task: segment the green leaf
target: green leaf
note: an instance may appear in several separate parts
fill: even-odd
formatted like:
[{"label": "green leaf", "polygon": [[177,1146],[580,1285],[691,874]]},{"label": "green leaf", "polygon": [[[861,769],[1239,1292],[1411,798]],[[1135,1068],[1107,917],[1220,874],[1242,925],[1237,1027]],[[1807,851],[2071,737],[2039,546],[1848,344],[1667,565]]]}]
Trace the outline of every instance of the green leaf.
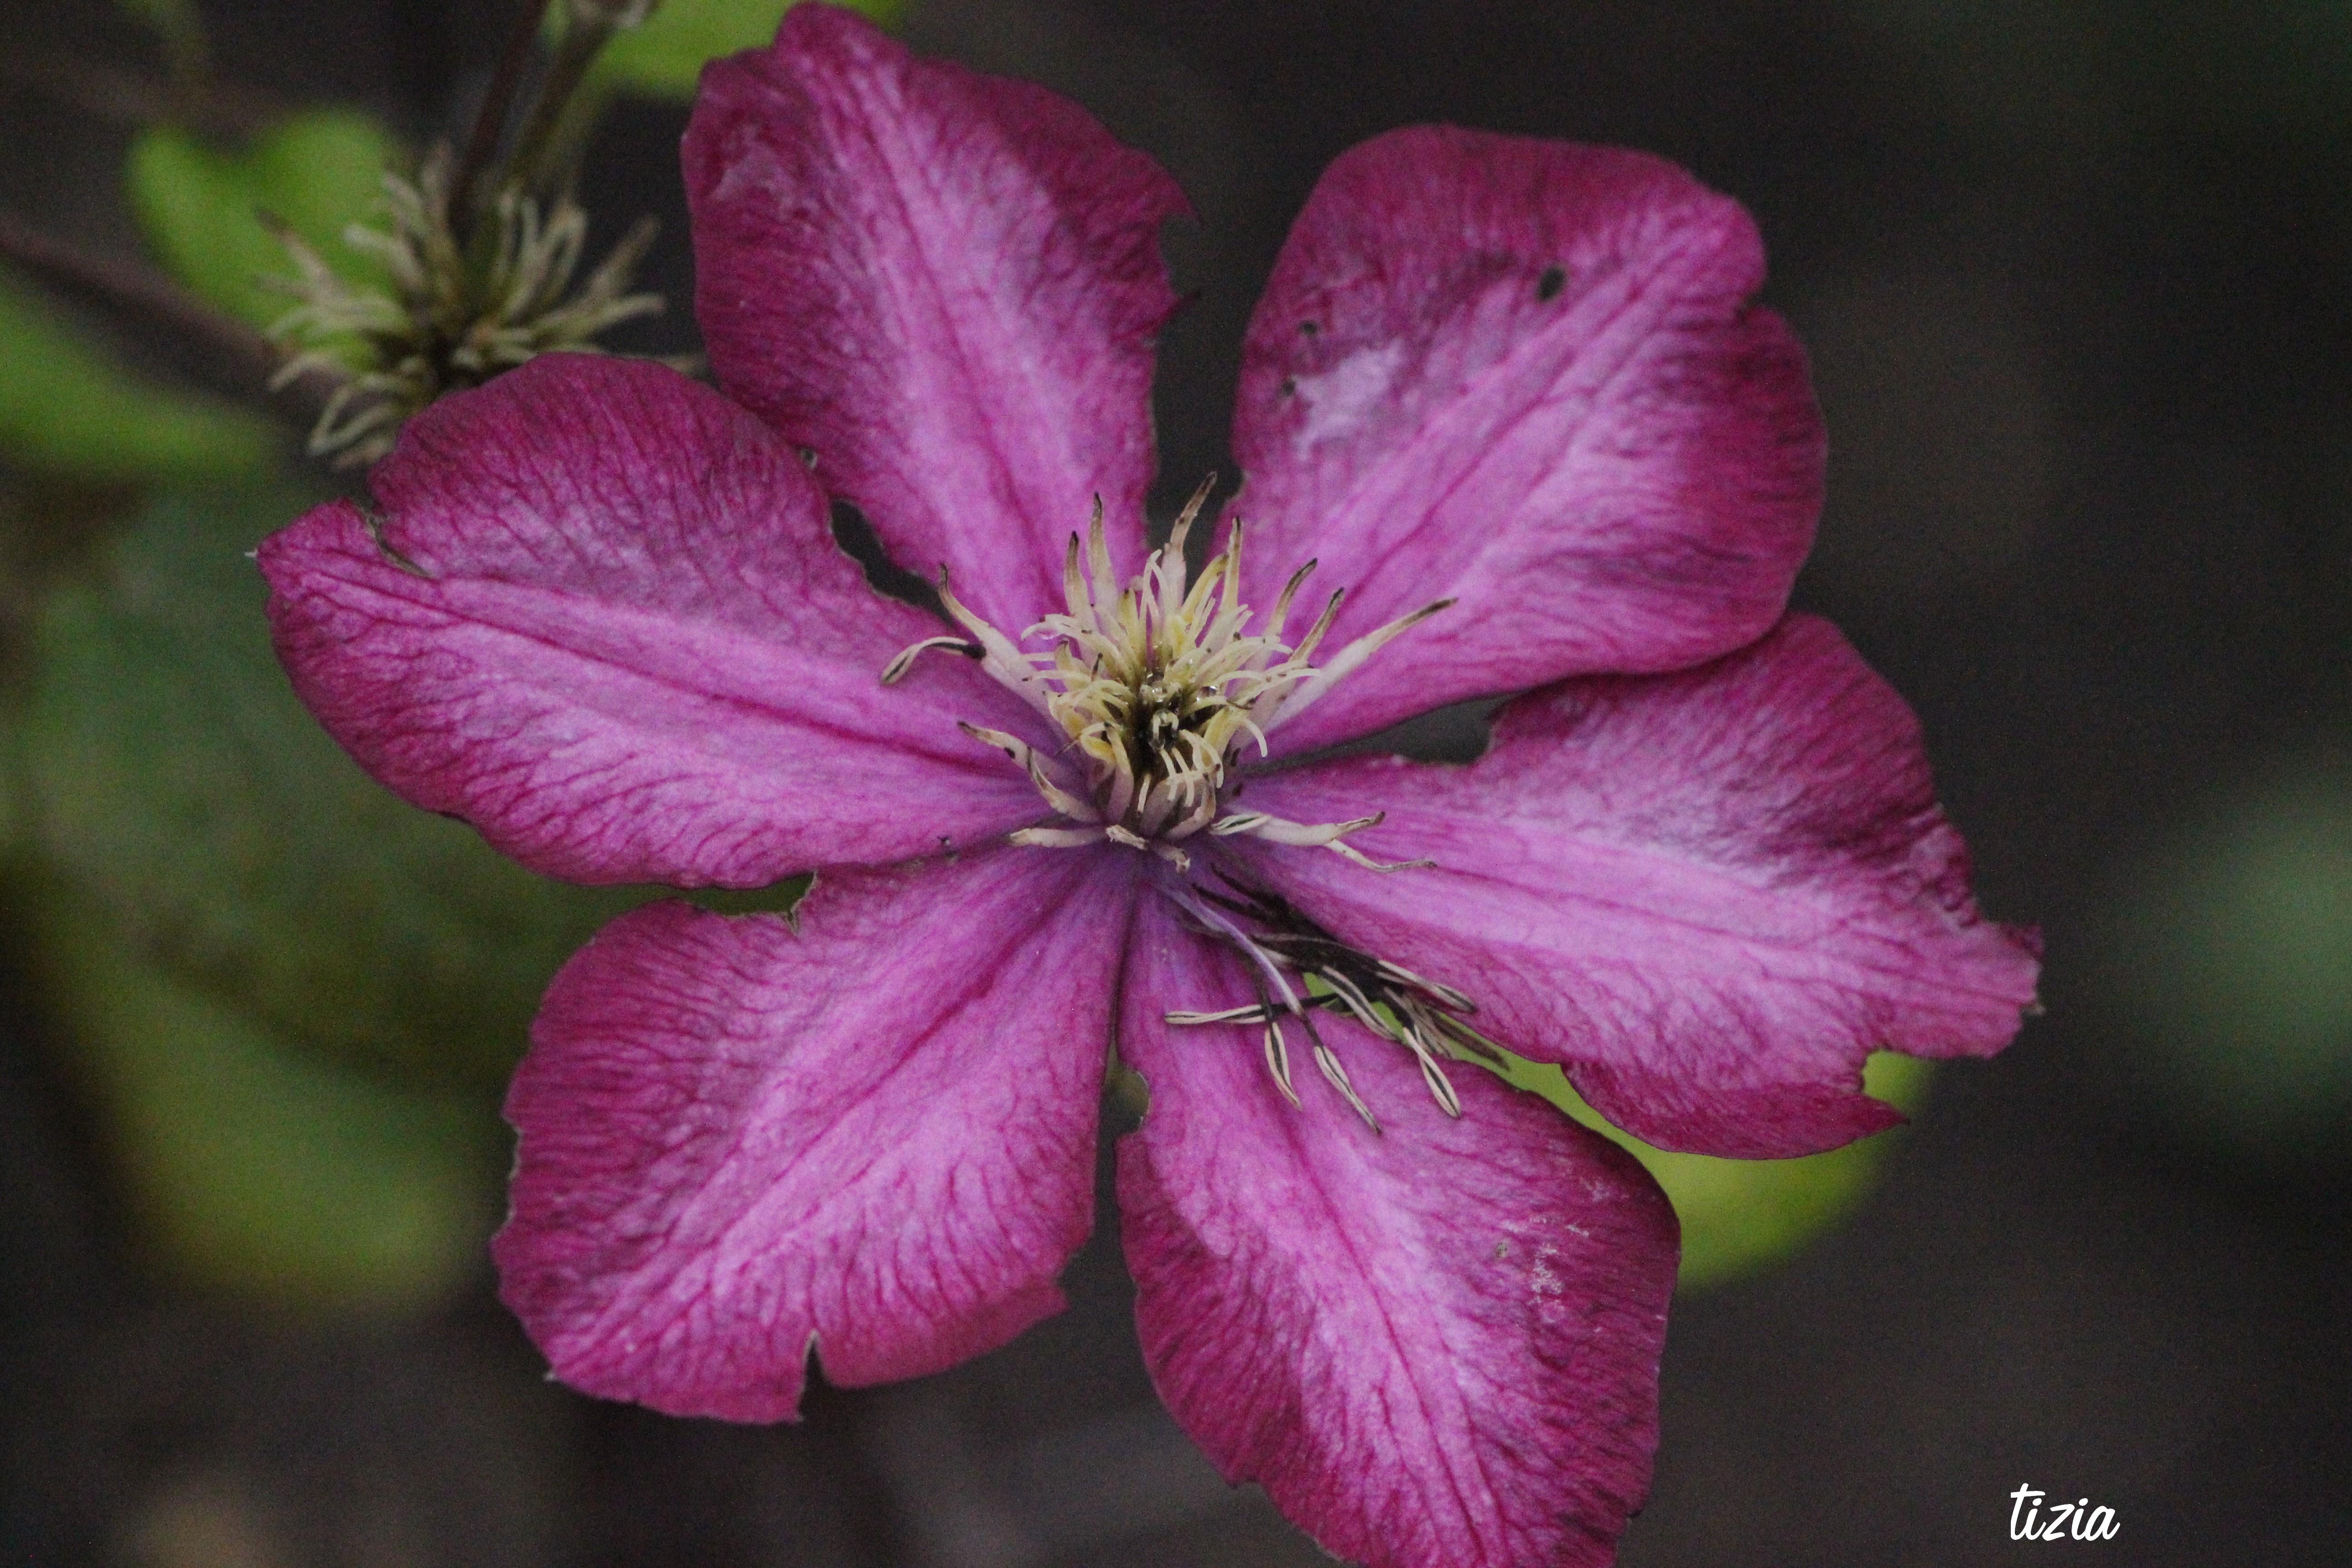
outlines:
[{"label": "green leaf", "polygon": [[[1786,1257],[1853,1213],[1872,1188],[1887,1140],[1881,1135],[1820,1154],[1780,1161],[1739,1161],[1656,1150],[1608,1123],[1573,1090],[1559,1068],[1507,1056],[1502,1076],[1515,1086],[1540,1094],[1578,1121],[1612,1139],[1638,1157],[1664,1189],[1681,1222],[1683,1248],[1678,1285],[1683,1289],[1703,1289],[1754,1271]],[[1916,1108],[1933,1071],[1931,1063],[1891,1053],[1877,1053],[1865,1065],[1865,1090],[1906,1110]]]},{"label": "green leaf", "polygon": [[[790,0],[665,0],[642,26],[617,34],[599,57],[590,80],[607,88],[650,96],[684,99],[694,93],[702,66],[707,60],[771,43]],[[852,6],[884,26],[895,25],[904,12],[904,0],[852,0]]]},{"label": "green leaf", "polygon": [[558,965],[606,919],[646,897],[644,889],[580,889],[531,875],[489,849],[469,827],[407,806],[362,774],[296,700],[268,646],[262,580],[247,554],[264,533],[292,520],[301,498],[268,492],[226,500],[165,499],[105,552],[99,579],[55,593],[37,621],[35,683],[23,721],[27,814],[39,853],[142,962],[232,1007],[278,1039],[411,1083],[500,1084],[521,1050],[540,994]]},{"label": "green leaf", "polygon": [[343,228],[378,211],[383,174],[399,152],[396,142],[379,121],[358,111],[327,109],[292,116],[238,150],[218,149],[175,127],[156,127],[142,132],[131,148],[127,177],[131,208],[163,266],[193,293],[264,330],[292,308],[292,297],[265,285],[263,279],[292,277],[293,264],[257,215],[266,210],[291,226],[345,279],[356,284],[381,284],[384,276],[380,261],[344,244]]},{"label": "green leaf", "polygon": [[171,390],[136,376],[68,326],[26,288],[0,274],[0,457],[22,468],[96,484],[215,479],[254,472],[271,460],[282,444],[274,427],[260,416],[219,400]]},{"label": "green leaf", "polygon": [[36,964],[60,1026],[51,1032],[93,1108],[140,1234],[167,1269],[198,1285],[308,1305],[424,1306],[446,1294],[477,1269],[497,1214],[497,1185],[504,1139],[488,1099],[405,1092],[288,1049],[217,997],[139,960],[104,913],[53,884],[31,899]]}]

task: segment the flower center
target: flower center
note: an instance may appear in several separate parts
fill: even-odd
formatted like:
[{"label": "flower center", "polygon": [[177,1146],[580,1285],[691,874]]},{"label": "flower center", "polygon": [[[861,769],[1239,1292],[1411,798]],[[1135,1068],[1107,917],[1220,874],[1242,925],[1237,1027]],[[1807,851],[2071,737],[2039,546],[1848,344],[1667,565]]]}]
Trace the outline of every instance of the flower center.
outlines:
[{"label": "flower center", "polygon": [[[1236,520],[1223,550],[1192,579],[1183,548],[1214,479],[1202,485],[1179,515],[1170,539],[1124,586],[1116,578],[1098,498],[1087,537],[1071,536],[1065,563],[1065,607],[1027,627],[1024,637],[1045,645],[1030,650],[959,602],[942,573],[941,605],[968,635],[930,637],[902,651],[882,672],[894,684],[927,649],[953,648],[969,656],[1042,713],[1066,742],[1050,759],[1009,732],[964,724],[967,734],[1012,756],[1062,821],[1011,833],[1013,843],[1056,848],[1109,842],[1151,853],[1185,873],[1192,862],[1182,841],[1202,832],[1329,848],[1369,869],[1391,871],[1433,862],[1377,863],[1344,841],[1381,816],[1316,826],[1225,807],[1227,773],[1245,745],[1265,753],[1269,732],[1301,711],[1397,636],[1453,603],[1438,600],[1356,639],[1322,665],[1312,662],[1345,598],[1337,590],[1295,644],[1285,639],[1292,605],[1315,562],[1292,574],[1260,630],[1239,595],[1244,528]],[[1220,868],[1228,895],[1178,876],[1164,878],[1161,889],[1199,932],[1243,955],[1257,998],[1252,1005],[1213,1012],[1170,1011],[1168,1024],[1256,1026],[1268,1069],[1280,1092],[1297,1105],[1285,1022],[1303,1029],[1320,1073],[1376,1133],[1380,1125],[1311,1016],[1318,1009],[1341,1013],[1413,1054],[1432,1095],[1448,1116],[1462,1110],[1442,1063],[1496,1056],[1496,1047],[1465,1020],[1476,1009],[1465,994],[1342,943],[1274,894],[1236,883]]]},{"label": "flower center", "polygon": [[[1197,580],[1191,577],[1183,548],[1213,480],[1201,486],[1179,516],[1170,539],[1124,586],[1113,568],[1098,498],[1086,539],[1072,535],[1065,563],[1065,607],[1026,628],[1025,637],[1047,642],[1043,650],[1027,650],[956,600],[943,574],[940,592],[947,611],[970,636],[929,638],[902,652],[883,673],[894,683],[927,648],[950,647],[980,658],[988,672],[1039,710],[1067,740],[1054,760],[1003,731],[966,725],[967,733],[1012,755],[1065,824],[1015,832],[1014,842],[1052,847],[1108,841],[1154,852],[1182,868],[1190,860],[1180,842],[1199,833],[1252,835],[1281,843],[1327,846],[1368,867],[1389,870],[1344,844],[1345,836],[1381,819],[1310,826],[1223,807],[1228,769],[1246,744],[1265,753],[1268,731],[1302,710],[1392,638],[1452,603],[1435,602],[1357,639],[1322,666],[1311,661],[1345,598],[1336,591],[1295,645],[1284,639],[1295,596],[1316,564],[1311,561],[1292,574],[1260,630],[1251,631],[1252,610],[1239,598],[1244,528],[1238,521]],[[1084,777],[1056,776],[1064,763],[1076,764]]]}]

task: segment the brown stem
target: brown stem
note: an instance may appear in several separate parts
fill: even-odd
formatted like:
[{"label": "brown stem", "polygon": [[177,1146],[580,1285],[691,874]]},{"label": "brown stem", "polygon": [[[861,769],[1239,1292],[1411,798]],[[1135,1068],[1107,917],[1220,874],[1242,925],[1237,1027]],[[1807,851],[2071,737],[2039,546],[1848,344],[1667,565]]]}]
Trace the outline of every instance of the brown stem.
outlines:
[{"label": "brown stem", "polygon": [[42,93],[100,120],[142,127],[176,121],[205,135],[238,140],[251,137],[293,112],[293,106],[262,90],[212,80],[193,90],[139,72],[100,63],[76,61],[56,57],[23,58],[0,54],[0,79]]},{"label": "brown stem", "polygon": [[575,7],[558,42],[523,130],[520,132],[501,184],[536,193],[548,171],[544,168],[567,108],[596,58],[616,30],[613,23],[600,17],[583,20]]},{"label": "brown stem", "polygon": [[461,226],[460,242],[481,205],[475,190],[492,160],[518,91],[532,47],[542,29],[550,0],[523,0],[476,118],[452,185],[453,218]]},{"label": "brown stem", "polygon": [[[164,276],[138,263],[91,253],[41,231],[12,214],[0,210],[0,255],[70,293],[151,322],[159,323],[223,356],[234,369],[236,379],[253,394],[265,390],[286,356],[257,330],[205,304]],[[310,371],[285,388],[304,405],[305,419],[314,418],[342,379],[326,371]]]}]

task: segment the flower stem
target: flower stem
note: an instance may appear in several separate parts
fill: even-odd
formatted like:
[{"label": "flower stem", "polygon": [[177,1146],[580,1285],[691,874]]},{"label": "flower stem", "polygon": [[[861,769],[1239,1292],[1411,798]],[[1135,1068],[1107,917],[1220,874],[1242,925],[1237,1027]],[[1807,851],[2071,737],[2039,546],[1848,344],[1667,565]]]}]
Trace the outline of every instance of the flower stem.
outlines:
[{"label": "flower stem", "polygon": [[193,90],[131,69],[61,56],[0,56],[0,83],[22,87],[107,122],[142,128],[176,122],[205,134],[226,140],[247,140],[293,112],[293,106],[263,90],[209,79]]},{"label": "flower stem", "polygon": [[494,193],[477,189],[494,155],[519,89],[533,44],[540,34],[550,0],[523,0],[478,113],[450,188],[454,196],[453,220],[460,226],[460,242],[477,216],[488,208]]},{"label": "flower stem", "polygon": [[614,22],[600,16],[583,18],[574,6],[553,54],[499,186],[536,194],[548,174],[549,153],[558,143],[557,133],[565,110],[596,58],[617,29]]},{"label": "flower stem", "polygon": [[[161,274],[137,263],[90,253],[40,230],[12,214],[0,210],[0,255],[68,292],[98,300],[120,313],[165,326],[224,356],[235,368],[241,391],[258,395],[283,363],[284,354],[258,331],[200,300]],[[312,419],[340,385],[341,378],[322,368],[307,373],[288,384],[305,406],[304,420]]]},{"label": "flower stem", "polygon": [[211,50],[201,14],[194,0],[130,0],[125,7],[152,29],[161,45],[169,74],[177,87],[191,90],[200,89],[211,77]]}]

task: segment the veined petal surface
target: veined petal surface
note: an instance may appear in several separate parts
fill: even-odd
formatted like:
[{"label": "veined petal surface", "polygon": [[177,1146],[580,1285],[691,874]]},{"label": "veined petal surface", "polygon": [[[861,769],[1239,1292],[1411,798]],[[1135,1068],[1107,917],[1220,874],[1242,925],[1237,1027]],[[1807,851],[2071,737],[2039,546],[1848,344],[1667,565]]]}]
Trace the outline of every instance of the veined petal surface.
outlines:
[{"label": "veined petal surface", "polygon": [[954,860],[822,876],[794,916],[723,917],[669,901],[623,916],[573,959],[553,982],[506,1106],[520,1136],[509,1223],[493,1243],[506,1300],[567,1384],[671,1413],[764,1422],[795,1415],[812,1347],[832,1382],[859,1385],[931,1373],[996,1346],[1064,1304],[1054,1278],[1090,1230],[1097,1106],[1133,884],[1128,859],[1000,848]]},{"label": "veined petal surface", "polygon": [[875,594],[830,534],[825,503],[790,447],[751,416],[674,372],[644,363],[552,354],[419,413],[372,479],[381,515],[340,501],[314,510],[260,547],[278,649],[297,689],[321,722],[372,773],[415,804],[470,820],[493,845],[538,870],[579,880],[761,886],[816,864],[884,862],[982,840],[1037,816],[1039,805],[1026,780],[955,729],[961,718],[1024,730],[1030,712],[963,658],[929,658],[899,687],[883,688],[879,673],[898,649],[943,629],[935,618]]},{"label": "veined petal surface", "polygon": [[1864,1056],[1882,1047],[1924,1056],[1990,1055],[2010,1042],[2034,994],[2038,945],[2030,934],[1981,920],[1969,896],[1964,845],[1937,806],[1916,719],[1828,623],[1799,616],[1751,647],[1699,669],[1667,676],[1581,679],[1521,697],[1499,715],[1489,753],[1465,767],[1387,758],[1343,760],[1250,781],[1248,805],[1304,822],[1388,814],[1350,841],[1381,860],[1433,858],[1438,868],[1372,874],[1332,856],[1238,848],[1253,876],[1346,941],[1471,994],[1479,1028],[1520,1055],[1563,1065],[1580,1093],[1614,1123],[1664,1148],[1753,1159],[1813,1152],[1896,1122],[1900,1114],[1860,1091]]},{"label": "veined petal surface", "polygon": [[1325,1030],[1385,1129],[1373,1134],[1301,1058],[1297,1109],[1277,1095],[1250,1028],[1167,1026],[1163,1010],[1246,1005],[1253,997],[1237,959],[1182,930],[1158,899],[1144,899],[1125,988],[1120,1053],[1150,1084],[1150,1110],[1118,1149],[1124,1248],[1139,1287],[1138,1322],[1154,1384],[1180,1422],[1232,1481],[1255,1480],[1328,1551],[1367,1568],[1527,1568],[1607,1564],[1627,1516],[1645,1494],[1656,1437],[1656,1378],[1677,1254],[1675,1223],[1663,1194],[1637,1163],[1609,1142],[1467,1064],[1452,1070],[1464,1114],[1451,1121],[1437,1108],[1403,1050],[1336,1019]]},{"label": "veined petal surface", "polygon": [[1762,246],[1745,211],[1667,163],[1639,153],[1424,126],[1374,138],[1333,163],[1292,230],[1246,338],[1234,442],[1246,481],[1232,510],[1248,522],[1253,603],[1265,604],[1296,564],[1317,558],[1316,587],[1349,591],[1329,648],[1442,597],[1458,601],[1276,731],[1288,752],[1361,734],[1432,706],[1591,672],[1664,671],[1708,659],[1750,641],[1775,623],[1811,539],[1822,490],[1823,435],[1801,349],[1778,317],[1748,302],[1763,278]]},{"label": "veined petal surface", "polygon": [[1017,630],[1061,604],[1063,548],[1103,499],[1122,576],[1139,564],[1143,496],[1153,468],[1150,394],[1154,335],[1175,304],[1157,244],[1161,221],[1189,209],[1171,179],[1146,155],[1119,144],[1078,106],[1041,88],[911,56],[865,21],[833,7],[804,4],[786,15],[775,45],[708,68],[683,148],[698,262],[698,312],[721,386],[815,455],[818,481],[863,510],[899,564],[927,579],[947,565],[959,598],[998,624]]}]

